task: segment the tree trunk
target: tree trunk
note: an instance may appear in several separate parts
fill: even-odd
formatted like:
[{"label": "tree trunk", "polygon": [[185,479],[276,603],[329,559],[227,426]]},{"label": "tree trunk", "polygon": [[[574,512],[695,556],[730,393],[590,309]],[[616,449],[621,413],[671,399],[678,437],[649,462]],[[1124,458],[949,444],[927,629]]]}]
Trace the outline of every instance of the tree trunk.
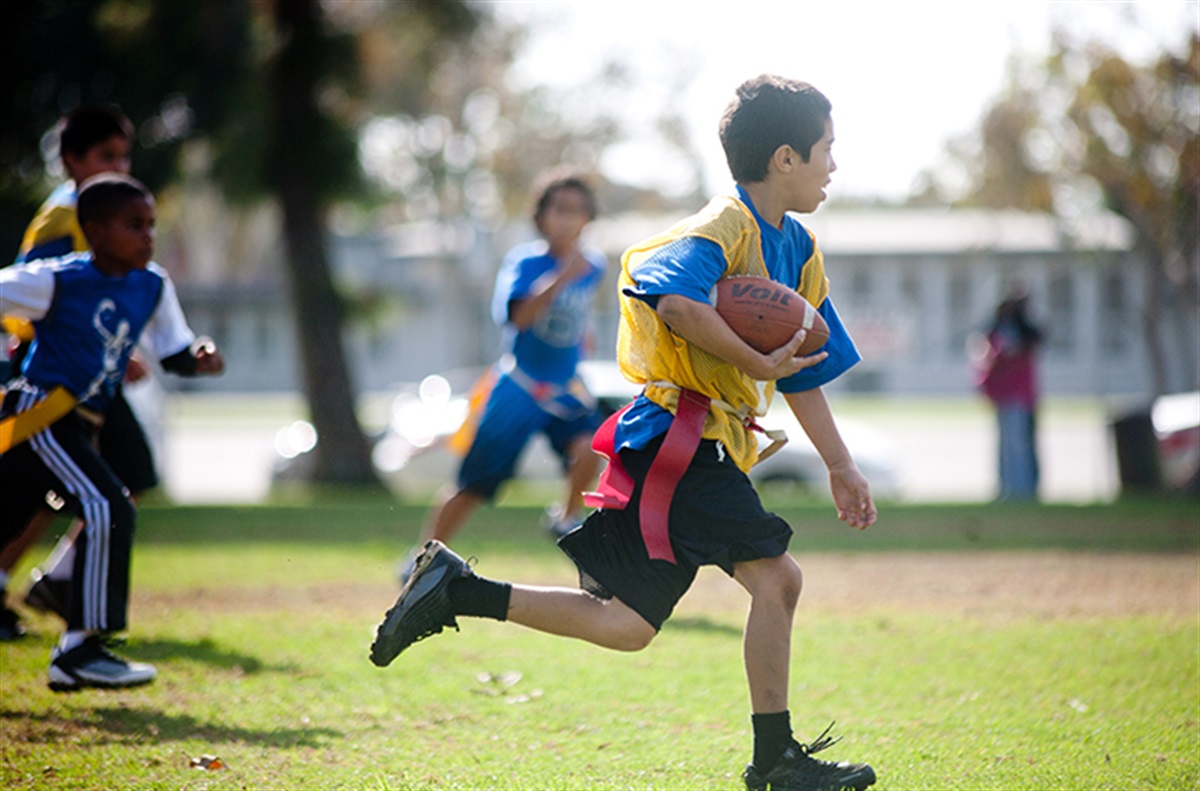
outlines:
[{"label": "tree trunk", "polygon": [[319,24],[317,0],[276,0],[275,19],[280,48],[272,71],[272,145],[274,158],[272,180],[282,207],[286,258],[306,395],[312,422],[319,438],[312,480],[319,482],[380,485],[370,461],[370,447],[356,418],[354,390],[342,343],[343,306],[333,284],[325,246],[321,200],[310,172],[319,157],[319,148],[311,142],[318,136],[322,122],[315,100],[318,71]]}]

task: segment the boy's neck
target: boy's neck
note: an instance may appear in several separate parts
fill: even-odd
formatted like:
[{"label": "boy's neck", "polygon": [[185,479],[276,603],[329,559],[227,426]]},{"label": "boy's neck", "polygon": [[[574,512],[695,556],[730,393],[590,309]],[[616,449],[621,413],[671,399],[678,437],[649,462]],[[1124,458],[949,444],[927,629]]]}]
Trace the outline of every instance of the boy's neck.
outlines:
[{"label": "boy's neck", "polygon": [[739,186],[745,191],[759,215],[768,223],[774,227],[780,228],[788,208],[773,188],[770,179],[764,181],[745,183],[739,182]]},{"label": "boy's neck", "polygon": [[97,254],[93,251],[93,266],[104,275],[117,278],[123,277],[132,271],[133,267],[128,266],[105,256]]},{"label": "boy's neck", "polygon": [[578,240],[555,244],[548,243],[548,251],[553,258],[561,260],[571,256],[580,250]]}]

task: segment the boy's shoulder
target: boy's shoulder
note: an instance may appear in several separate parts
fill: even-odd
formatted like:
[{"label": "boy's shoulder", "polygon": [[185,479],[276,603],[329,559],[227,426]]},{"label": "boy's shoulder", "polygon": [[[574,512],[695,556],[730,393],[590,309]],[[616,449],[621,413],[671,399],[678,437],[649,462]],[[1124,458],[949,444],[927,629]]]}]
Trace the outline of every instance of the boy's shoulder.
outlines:
[{"label": "boy's shoulder", "polygon": [[39,207],[36,213],[34,222],[52,215],[61,215],[74,217],[77,206],[77,190],[74,181],[66,181],[54,188]]},{"label": "boy's shoulder", "polygon": [[89,268],[94,255],[89,251],[64,254],[65,255],[34,259],[28,261],[18,262],[6,268],[14,272],[20,271],[27,272],[56,272]]},{"label": "boy's shoulder", "polygon": [[544,239],[534,238],[516,244],[510,248],[505,257],[509,262],[518,262],[533,259],[549,257],[549,245]]},{"label": "boy's shoulder", "polygon": [[42,205],[43,209],[60,208],[67,208],[73,211],[77,207],[78,193],[77,187],[74,181],[68,180],[60,184],[53,189]]}]

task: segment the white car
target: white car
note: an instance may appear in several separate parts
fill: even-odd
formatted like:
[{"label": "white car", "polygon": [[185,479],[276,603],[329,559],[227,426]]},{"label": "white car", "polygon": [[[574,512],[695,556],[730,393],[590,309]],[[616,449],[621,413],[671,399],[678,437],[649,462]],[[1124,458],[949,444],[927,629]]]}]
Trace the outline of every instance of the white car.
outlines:
[{"label": "white car", "polygon": [[[445,446],[445,441],[461,424],[468,411],[468,393],[473,383],[484,373],[484,369],[465,369],[431,375],[417,384],[401,385],[393,401],[389,427],[375,445],[373,460],[383,479],[398,487],[437,485],[454,479],[458,460]],[[785,428],[790,441],[777,452],[751,470],[751,477],[759,486],[799,489],[828,494],[827,472],[823,462],[780,397],[760,422],[766,428]],[[890,441],[872,429],[853,420],[838,419],[839,430],[876,496],[890,499],[898,494],[897,455]],[[578,372],[606,416],[636,397],[641,388],[623,378],[614,360],[594,360],[582,362]],[[536,435],[527,448],[518,468],[519,477],[536,480],[560,478],[562,466],[544,438]]]}]

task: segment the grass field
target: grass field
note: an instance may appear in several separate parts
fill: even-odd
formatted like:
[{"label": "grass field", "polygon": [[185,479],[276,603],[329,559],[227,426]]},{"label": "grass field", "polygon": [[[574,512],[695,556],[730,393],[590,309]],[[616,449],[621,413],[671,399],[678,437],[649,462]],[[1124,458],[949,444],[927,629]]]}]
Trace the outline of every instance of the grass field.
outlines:
[{"label": "grass field", "polygon": [[[395,596],[394,563],[417,532],[424,510],[376,498],[325,500],[258,507],[147,507],[142,511],[134,567],[134,596],[126,655],[158,665],[160,680],[137,690],[56,695],[45,687],[47,657],[58,628],[53,619],[29,617],[33,633],[25,641],[0,645],[0,786],[10,789],[682,789],[737,788],[750,747],[748,707],[740,655],[746,596],[720,574],[703,574],[657,640],[640,654],[619,654],[501,624],[463,618],[462,629],[419,644],[383,670],[365,658],[373,629]],[[866,535],[839,526],[822,503],[781,503],[777,508],[798,530],[792,547],[807,575],[796,626],[792,674],[792,719],[803,741],[836,719],[844,739],[828,757],[872,762],[885,789],[1200,789],[1200,508],[1194,500],[1079,507],[991,506],[892,507]],[[538,529],[533,506],[482,511],[456,546],[487,576],[572,585],[572,568]],[[221,769],[192,768],[193,758],[218,757]]]}]

